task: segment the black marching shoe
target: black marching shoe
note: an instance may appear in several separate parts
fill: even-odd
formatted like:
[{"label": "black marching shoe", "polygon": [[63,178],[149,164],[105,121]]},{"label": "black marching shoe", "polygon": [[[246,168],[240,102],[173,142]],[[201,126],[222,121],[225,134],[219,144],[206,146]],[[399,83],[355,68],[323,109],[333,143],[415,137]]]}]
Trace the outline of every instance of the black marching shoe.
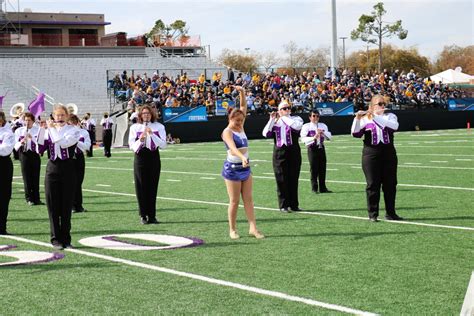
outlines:
[{"label": "black marching shoe", "polygon": [[372,216],[374,217],[369,217],[369,221],[374,222],[379,222],[378,218],[376,217],[378,216]]},{"label": "black marching shoe", "polygon": [[27,201],[27,203],[29,206],[33,206],[34,204],[35,203],[31,201]]},{"label": "black marching shoe", "polygon": [[295,207],[290,209],[292,210],[290,211],[295,212],[299,212],[304,211],[298,207]]},{"label": "black marching shoe", "polygon": [[0,235],[11,235],[5,230],[0,230]]},{"label": "black marching shoe", "polygon": [[386,215],[385,218],[386,220],[393,221],[399,221],[404,220],[404,218],[397,215],[398,214],[395,214],[391,215]]},{"label": "black marching shoe", "polygon": [[284,213],[291,213],[291,210],[287,207],[282,207],[284,208],[280,208],[280,211]]},{"label": "black marching shoe", "polygon": [[64,246],[60,243],[54,243],[52,244],[54,249],[57,250],[63,250],[64,248]]},{"label": "black marching shoe", "polygon": [[148,220],[148,224],[158,224],[160,223],[155,217],[153,218],[149,218]]},{"label": "black marching shoe", "polygon": [[321,190],[320,193],[333,193],[333,191],[326,189],[325,190]]},{"label": "black marching shoe", "polygon": [[40,200],[33,202],[33,205],[37,206],[38,205],[45,205],[45,203]]},{"label": "black marching shoe", "polygon": [[149,224],[149,223],[146,217],[145,216],[141,217],[141,221],[140,219],[141,224],[145,224],[143,225],[148,224]]},{"label": "black marching shoe", "polygon": [[74,249],[74,248],[71,243],[66,243],[68,244],[64,244],[64,249]]}]

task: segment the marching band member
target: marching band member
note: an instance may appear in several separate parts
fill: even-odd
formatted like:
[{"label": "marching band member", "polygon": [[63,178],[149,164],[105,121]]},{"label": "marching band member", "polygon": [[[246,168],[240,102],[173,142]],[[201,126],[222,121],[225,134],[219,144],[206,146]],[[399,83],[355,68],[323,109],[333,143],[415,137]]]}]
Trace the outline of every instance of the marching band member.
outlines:
[{"label": "marching band member", "polygon": [[134,124],[130,127],[129,138],[129,148],[135,152],[134,165],[134,176],[135,188],[139,206],[139,212],[142,224],[158,224],[156,217],[156,199],[161,169],[161,162],[158,148],[164,149],[167,145],[165,128],[162,124],[157,122],[157,116],[155,110],[148,105],[144,105],[140,110],[138,114],[138,123]]},{"label": "marching band member", "polygon": [[101,120],[100,125],[102,125],[103,129],[102,135],[102,139],[104,146],[104,155],[108,158],[112,157],[111,156],[111,150],[112,136],[112,132],[113,120],[110,118],[108,112],[104,113],[103,119]]},{"label": "marching band member", "polygon": [[294,211],[300,211],[298,197],[298,183],[301,166],[301,150],[298,141],[300,131],[304,122],[299,116],[290,116],[290,112],[291,108],[287,100],[283,100],[278,107],[278,112],[274,112],[270,113],[270,119],[262,131],[263,136],[269,138],[274,137],[273,163],[273,167],[276,180],[279,204],[280,211],[287,213]]},{"label": "marching band member", "polygon": [[312,191],[318,194],[318,184],[320,193],[332,193],[332,191],[328,190],[325,183],[326,175],[326,168],[327,162],[324,141],[331,139],[332,135],[326,124],[319,122],[320,115],[319,111],[315,109],[309,115],[310,122],[303,125],[300,135],[302,140],[306,146],[310,167]]},{"label": "marching band member", "polygon": [[224,164],[222,171],[229,197],[228,215],[229,229],[229,235],[231,239],[236,239],[240,238],[237,232],[236,223],[237,211],[241,195],[243,201],[246,214],[249,225],[249,234],[259,239],[264,238],[264,235],[257,231],[252,192],[252,177],[249,164],[248,153],[248,140],[243,128],[247,112],[247,104],[245,94],[245,89],[239,86],[234,86],[240,95],[240,109],[233,109],[228,115],[229,123],[226,129],[222,133],[222,138],[227,149],[227,158]]},{"label": "marching band member", "polygon": [[399,125],[396,115],[392,113],[384,113],[386,103],[384,97],[380,95],[374,95],[371,100],[368,111],[358,111],[354,119],[351,130],[353,136],[359,138],[364,137],[364,144],[362,154],[362,167],[367,183],[366,192],[369,220],[377,223],[379,214],[379,203],[381,186],[384,193],[384,197],[386,213],[385,219],[390,220],[403,220],[403,218],[397,215],[395,209],[395,205],[397,178],[397,168],[398,160],[394,144],[394,139],[393,134],[398,129]]},{"label": "marching band member", "polygon": [[[24,122],[21,115],[18,116],[14,116],[12,121],[11,122],[11,128],[13,133],[15,133],[17,129],[18,129],[24,126]],[[13,155],[15,160],[19,160],[19,154],[18,150],[14,149],[13,151]]]},{"label": "marching band member", "polygon": [[76,146],[80,138],[79,130],[75,127],[67,124],[69,116],[67,108],[62,105],[58,105],[54,108],[53,115],[54,120],[48,120],[46,129],[40,129],[40,133],[38,137],[38,142],[41,153],[48,148],[49,152],[49,160],[47,166],[45,178],[45,193],[50,223],[51,244],[57,249],[71,248],[71,212],[75,190],[76,176],[76,172],[73,159]]},{"label": "marching band member", "polygon": [[44,205],[44,203],[40,201],[39,184],[41,163],[40,155],[38,153],[38,148],[37,139],[39,131],[39,127],[34,123],[35,119],[34,115],[28,112],[24,113],[24,120],[25,126],[18,128],[15,132],[15,142],[16,140],[15,148],[19,153],[19,155],[24,185],[25,196],[26,202],[30,205]]},{"label": "marching band member", "polygon": [[90,147],[91,143],[88,131],[82,128],[79,119],[76,115],[71,115],[69,119],[69,123],[73,126],[77,127],[80,137],[75,150],[75,156],[74,163],[76,171],[76,175],[75,192],[73,200],[72,209],[72,213],[84,212],[87,210],[83,208],[82,185],[84,179],[85,169],[85,160],[84,155]]},{"label": "marching band member", "polygon": [[96,137],[95,133],[96,123],[94,119],[92,118],[90,113],[86,113],[86,114],[81,122],[82,126],[88,131],[90,139],[91,139],[91,145],[87,152],[87,157],[93,157],[93,147],[96,143]]},{"label": "marching band member", "polygon": [[14,139],[14,135],[9,125],[6,125],[7,121],[4,111],[0,111],[0,168],[1,172],[0,181],[0,235],[8,235],[6,228],[9,205],[12,193],[13,165],[10,155],[12,152],[15,144]]}]

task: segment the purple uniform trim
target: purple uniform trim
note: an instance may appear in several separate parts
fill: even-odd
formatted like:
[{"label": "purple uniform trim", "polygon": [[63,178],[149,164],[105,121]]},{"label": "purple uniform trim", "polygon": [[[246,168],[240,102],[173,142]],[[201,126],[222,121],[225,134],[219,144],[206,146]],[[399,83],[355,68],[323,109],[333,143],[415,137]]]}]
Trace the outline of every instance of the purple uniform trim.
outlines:
[{"label": "purple uniform trim", "polygon": [[[204,241],[198,238],[194,237],[183,237],[193,241],[193,243],[185,246],[178,246],[161,249],[164,250],[172,250],[182,248],[194,247],[199,246],[204,244]],[[115,236],[105,236],[107,237],[103,237],[103,239],[112,241],[119,242],[126,244],[140,246],[148,246],[140,243],[128,241],[120,240],[119,237]]]}]

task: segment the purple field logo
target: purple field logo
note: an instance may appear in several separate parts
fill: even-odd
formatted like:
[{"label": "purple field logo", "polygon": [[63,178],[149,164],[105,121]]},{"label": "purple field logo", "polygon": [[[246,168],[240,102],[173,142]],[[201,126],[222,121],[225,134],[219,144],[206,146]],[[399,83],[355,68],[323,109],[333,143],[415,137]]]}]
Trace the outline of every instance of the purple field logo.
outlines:
[{"label": "purple field logo", "polygon": [[55,253],[36,251],[8,251],[17,247],[13,245],[0,245],[0,256],[4,256],[14,258],[16,259],[16,261],[0,263],[0,266],[10,266],[31,264],[35,264],[42,263],[59,260],[64,258],[64,254],[59,253]]},{"label": "purple field logo", "polygon": [[[134,251],[153,250],[165,250],[198,246],[204,244],[203,240],[192,237],[186,237],[166,235],[150,234],[117,234],[115,235],[105,235],[85,238],[78,241],[80,244],[87,246],[97,248],[117,250],[130,250]],[[142,244],[141,245],[140,240],[159,243],[165,245],[154,246]],[[134,241],[130,241],[131,238]]]}]

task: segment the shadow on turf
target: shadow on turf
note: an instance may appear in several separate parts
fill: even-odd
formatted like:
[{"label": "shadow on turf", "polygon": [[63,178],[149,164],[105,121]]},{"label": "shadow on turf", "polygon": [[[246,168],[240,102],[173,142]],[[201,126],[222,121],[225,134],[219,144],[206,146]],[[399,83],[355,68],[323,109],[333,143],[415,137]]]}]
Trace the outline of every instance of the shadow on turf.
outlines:
[{"label": "shadow on turf", "polygon": [[[207,210],[207,208],[205,207],[190,207],[182,208],[184,207],[180,207],[178,208],[159,208],[158,207],[157,212],[165,212],[172,211],[170,212],[179,211],[198,210]],[[95,213],[98,212],[128,212],[132,211],[138,213],[138,210],[134,209],[124,209],[118,210],[109,209],[105,210],[93,210],[91,211]],[[102,204],[104,204],[102,203],[97,203],[93,205]],[[136,201],[132,202],[130,203],[136,204]],[[111,203],[104,203],[106,204],[113,204]]]},{"label": "shadow on turf", "polygon": [[[325,209],[309,210],[305,210],[305,212],[316,212],[314,213],[321,212],[340,212],[351,211],[349,212],[367,211],[367,209],[365,208],[345,208],[341,209]],[[401,207],[397,208],[397,212],[398,211],[421,210],[432,209],[436,208],[432,206],[427,206],[421,207],[413,206],[411,207]],[[384,210],[382,208],[381,210],[381,214],[383,214]]]},{"label": "shadow on turf", "polygon": [[[224,219],[220,220],[212,220],[192,221],[165,221],[164,224],[191,224],[212,223],[227,223],[228,221],[227,219]],[[257,221],[260,222],[273,222],[290,221],[294,221],[294,218],[288,217],[284,217],[286,218],[258,218]],[[247,223],[247,220],[243,219],[239,219],[236,223]],[[306,220],[309,218],[298,218],[298,221],[302,220]]]},{"label": "shadow on turf", "polygon": [[55,261],[54,264],[45,263],[39,264],[18,265],[10,266],[6,266],[2,267],[2,270],[16,270],[20,269],[29,270],[33,270],[29,273],[34,273],[49,272],[55,270],[62,270],[74,268],[96,268],[109,267],[113,265],[113,263],[81,263],[77,264],[71,263],[64,263],[60,261]]},{"label": "shadow on turf", "polygon": [[412,221],[429,220],[474,220],[474,216],[454,216],[450,217],[435,217],[427,218],[423,217],[419,218],[410,218],[404,220],[408,221]]},{"label": "shadow on turf", "polygon": [[409,231],[407,232],[375,232],[359,233],[355,232],[347,233],[323,233],[305,234],[297,235],[299,234],[276,235],[268,235],[267,238],[273,238],[304,237],[350,237],[352,236],[354,240],[359,240],[365,238],[382,236],[391,235],[398,235],[417,234],[421,233],[417,231]]}]

